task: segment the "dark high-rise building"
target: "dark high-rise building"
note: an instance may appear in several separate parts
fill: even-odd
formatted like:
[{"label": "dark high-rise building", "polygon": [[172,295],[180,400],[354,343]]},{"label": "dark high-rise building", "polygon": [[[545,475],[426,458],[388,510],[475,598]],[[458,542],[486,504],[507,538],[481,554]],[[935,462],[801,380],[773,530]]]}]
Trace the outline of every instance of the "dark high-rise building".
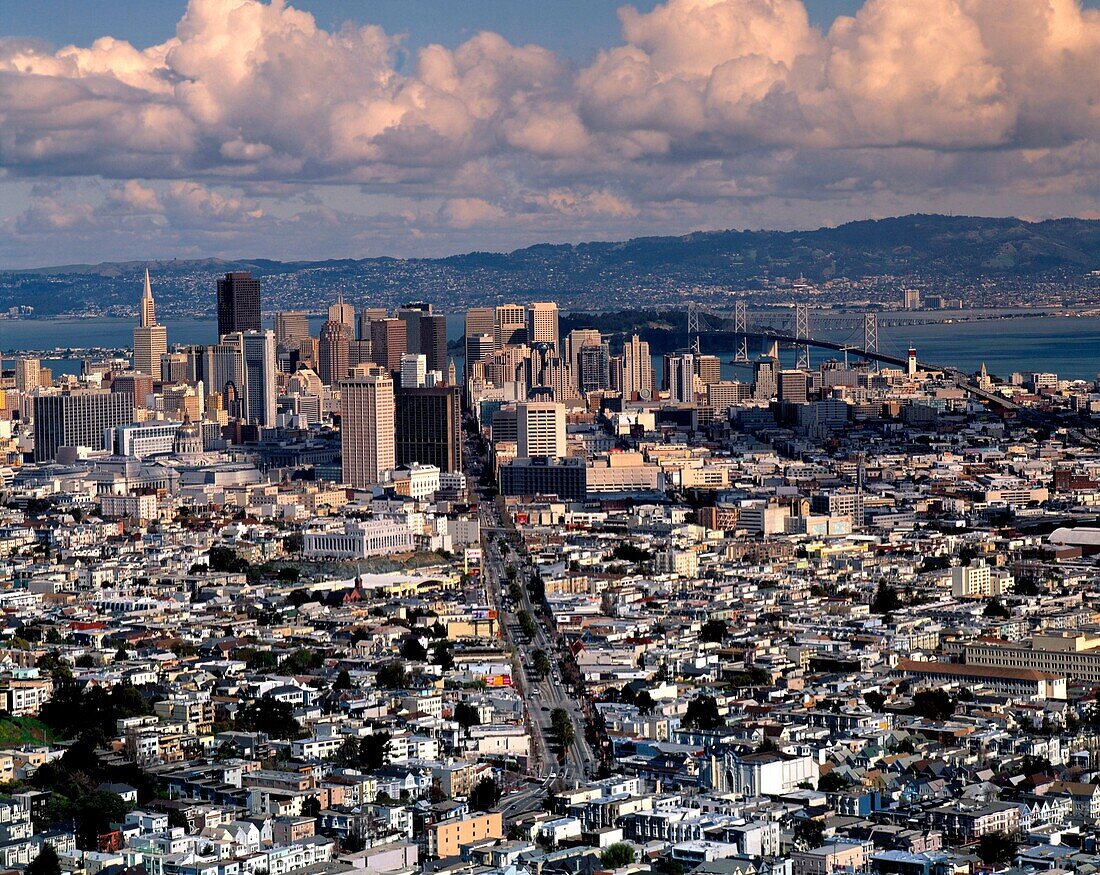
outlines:
[{"label": "dark high-rise building", "polygon": [[388,318],[370,322],[371,334],[371,353],[373,361],[393,373],[399,373],[401,366],[401,357],[407,353],[406,332],[406,324],[402,319],[394,318]]},{"label": "dark high-rise building", "polygon": [[250,272],[230,272],[217,282],[218,338],[234,332],[261,331],[260,281],[254,278]]},{"label": "dark high-rise building", "polygon": [[456,386],[397,389],[395,393],[395,452],[397,465],[418,463],[438,466],[441,471],[461,471],[461,388]]},{"label": "dark high-rise building", "polygon": [[445,374],[448,366],[447,353],[447,328],[446,317],[442,315],[429,315],[421,317],[419,324],[420,336],[419,352],[426,357],[426,366],[429,371],[437,370]]},{"label": "dark high-rise building", "polygon": [[34,457],[36,462],[55,460],[59,446],[82,446],[97,450],[105,449],[105,431],[133,422],[134,413],[134,396],[127,392],[112,392],[108,390],[78,389],[54,394],[34,395]]}]

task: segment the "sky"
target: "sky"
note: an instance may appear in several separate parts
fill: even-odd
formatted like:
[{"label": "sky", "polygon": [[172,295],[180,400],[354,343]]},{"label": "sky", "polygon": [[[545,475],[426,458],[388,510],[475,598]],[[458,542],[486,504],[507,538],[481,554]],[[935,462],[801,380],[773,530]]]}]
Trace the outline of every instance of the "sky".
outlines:
[{"label": "sky", "polygon": [[153,258],[423,256],[720,228],[807,228],[919,211],[1042,218],[1100,214],[1100,0],[759,0],[642,0],[628,5],[600,0],[190,0],[43,0],[0,4],[0,268]]}]

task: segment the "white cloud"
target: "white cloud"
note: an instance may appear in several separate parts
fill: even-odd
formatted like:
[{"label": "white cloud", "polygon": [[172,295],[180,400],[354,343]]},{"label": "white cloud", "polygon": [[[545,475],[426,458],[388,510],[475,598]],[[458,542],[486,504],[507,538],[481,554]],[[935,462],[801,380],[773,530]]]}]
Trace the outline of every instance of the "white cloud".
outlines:
[{"label": "white cloud", "polygon": [[[463,242],[481,228],[495,245],[513,245],[541,232],[561,238],[682,230],[695,224],[807,224],[908,206],[929,208],[966,198],[988,210],[1038,213],[1092,209],[1100,160],[1100,14],[1066,0],[867,0],[855,16],[839,18],[826,33],[811,25],[801,0],[668,0],[650,11],[622,8],[622,40],[579,70],[539,45],[514,46],[496,33],[480,32],[454,49],[433,45],[412,50],[409,64],[398,65],[400,41],[374,25],[326,31],[309,15],[280,0],[191,0],[172,40],[144,49],[106,35],[89,46],[52,49],[31,40],[0,39],[0,170],[9,178],[115,180],[68,199],[57,186],[38,189],[12,226],[29,247],[49,234],[74,233],[95,217],[147,214],[179,234],[261,235],[292,219],[319,229],[333,220],[400,230],[405,239]],[[358,186],[361,212],[327,211],[322,202],[294,214],[280,198],[324,200],[317,187]],[[370,205],[380,196],[403,200],[393,210]],[[283,242],[272,236],[267,247],[275,256]]]}]

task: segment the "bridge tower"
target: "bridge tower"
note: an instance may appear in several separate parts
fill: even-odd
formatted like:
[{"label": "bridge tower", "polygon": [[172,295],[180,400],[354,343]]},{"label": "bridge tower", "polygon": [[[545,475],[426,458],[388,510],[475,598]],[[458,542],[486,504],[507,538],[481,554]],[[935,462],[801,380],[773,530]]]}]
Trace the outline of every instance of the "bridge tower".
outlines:
[{"label": "bridge tower", "polygon": [[735,363],[749,363],[747,331],[747,304],[742,298],[735,302],[734,321],[734,330],[738,335],[738,344],[734,358]]},{"label": "bridge tower", "polygon": [[693,352],[698,356],[701,347],[699,334],[700,332],[700,319],[698,306],[693,300],[687,304],[687,331],[690,345]]},{"label": "bridge tower", "polygon": [[[878,336],[877,313],[873,311],[865,314],[864,321],[864,350],[870,353],[878,354]],[[871,368],[876,371],[879,369],[879,364],[877,359],[870,359]]]},{"label": "bridge tower", "polygon": [[[794,333],[797,338],[810,338],[809,325],[809,306],[805,303],[795,303],[795,329]],[[810,370],[810,347],[808,343],[798,346],[798,355],[796,367],[805,370]]]}]

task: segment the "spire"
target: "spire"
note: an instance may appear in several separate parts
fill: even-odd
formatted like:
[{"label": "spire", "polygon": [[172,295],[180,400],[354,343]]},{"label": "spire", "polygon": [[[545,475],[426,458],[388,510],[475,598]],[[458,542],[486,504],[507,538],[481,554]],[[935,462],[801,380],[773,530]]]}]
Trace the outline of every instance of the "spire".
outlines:
[{"label": "spire", "polygon": [[142,296],[140,304],[140,327],[150,327],[156,325],[154,300],[152,295],[150,277],[148,268],[146,268],[144,275],[144,284]]}]

